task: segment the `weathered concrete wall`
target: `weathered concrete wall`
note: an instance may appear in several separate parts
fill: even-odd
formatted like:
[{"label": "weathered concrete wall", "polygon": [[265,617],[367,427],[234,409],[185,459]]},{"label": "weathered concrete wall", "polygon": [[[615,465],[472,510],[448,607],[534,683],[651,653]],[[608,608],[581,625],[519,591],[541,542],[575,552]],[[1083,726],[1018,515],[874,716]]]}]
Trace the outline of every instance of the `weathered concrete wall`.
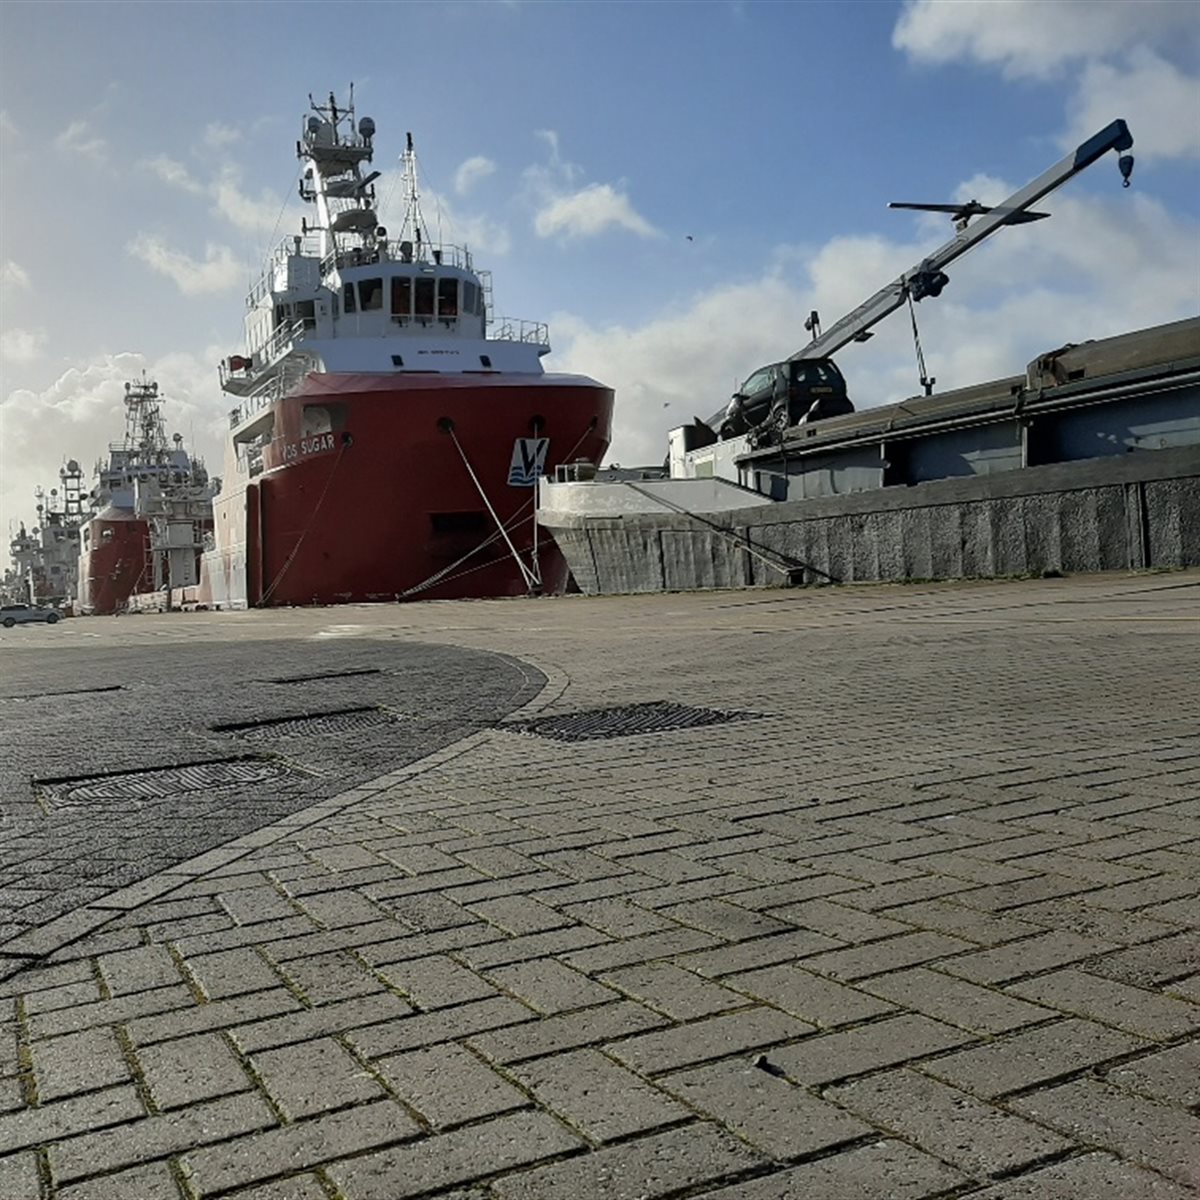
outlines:
[{"label": "weathered concrete wall", "polygon": [[789,502],[698,518],[672,514],[595,518],[559,514],[551,529],[584,593],[610,593],[750,586],[780,586],[788,581],[786,565],[796,566],[796,580],[856,582],[995,576],[1059,571],[1067,573],[1200,565],[1200,447],[1187,447],[1034,468],[996,475],[942,480],[914,486]]}]

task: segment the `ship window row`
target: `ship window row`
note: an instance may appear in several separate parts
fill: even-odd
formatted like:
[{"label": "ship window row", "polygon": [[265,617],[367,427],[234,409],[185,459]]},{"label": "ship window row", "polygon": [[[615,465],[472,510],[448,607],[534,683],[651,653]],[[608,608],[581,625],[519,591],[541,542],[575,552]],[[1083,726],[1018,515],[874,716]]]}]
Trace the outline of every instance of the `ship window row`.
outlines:
[{"label": "ship window row", "polygon": [[[476,283],[455,278],[435,278],[398,275],[390,278],[389,312],[401,324],[412,318],[427,320],[439,319],[449,323],[461,315],[482,316],[484,311],[484,293]],[[344,283],[342,291],[342,307],[344,313],[380,311],[384,308],[384,279],[378,277]]]}]

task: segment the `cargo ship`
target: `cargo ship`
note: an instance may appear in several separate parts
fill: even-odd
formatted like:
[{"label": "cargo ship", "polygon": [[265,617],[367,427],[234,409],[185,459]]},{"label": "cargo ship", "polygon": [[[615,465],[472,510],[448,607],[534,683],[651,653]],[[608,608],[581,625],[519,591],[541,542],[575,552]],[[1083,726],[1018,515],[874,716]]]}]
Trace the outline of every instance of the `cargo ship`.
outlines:
[{"label": "cargo ship", "polygon": [[537,479],[568,462],[599,464],[611,439],[612,390],[586,376],[545,373],[541,360],[551,350],[545,324],[493,317],[489,274],[476,269],[468,249],[431,241],[420,205],[416,158],[410,133],[403,156],[403,222],[395,238],[381,224],[375,208],[374,120],[356,120],[352,93],[348,104],[310,102],[296,149],[301,162],[300,195],[315,213],[278,247],[247,299],[244,349],[221,362],[222,389],[239,402],[230,415],[222,490],[216,499],[212,549],[204,554],[201,596],[215,608],[518,595],[565,590],[569,578],[565,560],[533,518]]},{"label": "cargo ship", "polygon": [[169,609],[172,595],[198,587],[201,555],[212,528],[212,501],[221,481],[209,477],[203,461],[189,453],[179,433],[167,439],[158,384],[144,377],[125,384],[126,427],[123,442],[110,444],[107,461],[96,463],[94,486],[87,496],[88,510],[79,529],[78,610],[83,615],[113,615],[127,610],[134,596],[161,593]]}]

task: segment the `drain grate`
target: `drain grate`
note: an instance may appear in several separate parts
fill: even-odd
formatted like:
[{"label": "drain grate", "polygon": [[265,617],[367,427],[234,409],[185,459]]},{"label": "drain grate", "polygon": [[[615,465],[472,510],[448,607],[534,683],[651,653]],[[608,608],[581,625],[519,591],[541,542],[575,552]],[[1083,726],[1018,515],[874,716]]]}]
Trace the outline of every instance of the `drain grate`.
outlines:
[{"label": "drain grate", "polygon": [[182,764],[165,768],[155,768],[67,778],[34,780],[37,790],[60,807],[110,800],[151,800],[194,791],[269,782],[296,772],[287,765],[276,760],[249,758],[239,758]]},{"label": "drain grate", "polygon": [[758,718],[760,714],[749,712],[734,712],[692,707],[670,702],[653,702],[580,712],[562,714],[501,725],[503,729],[571,742],[652,734]]},{"label": "drain grate", "polygon": [[393,723],[398,719],[394,713],[376,706],[362,706],[313,713],[210,726],[213,732],[234,734],[247,739],[271,739],[296,736],[318,736],[339,733],[355,732]]},{"label": "drain grate", "polygon": [[268,681],[277,684],[289,684],[383,674],[382,668],[361,668],[275,678]]}]

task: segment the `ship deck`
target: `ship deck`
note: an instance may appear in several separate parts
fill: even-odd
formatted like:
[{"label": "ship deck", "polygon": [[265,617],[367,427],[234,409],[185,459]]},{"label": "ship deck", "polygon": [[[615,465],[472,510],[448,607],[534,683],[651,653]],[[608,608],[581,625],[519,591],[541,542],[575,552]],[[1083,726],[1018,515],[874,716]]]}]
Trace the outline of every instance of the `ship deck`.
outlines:
[{"label": "ship deck", "polygon": [[1200,923],[1199,570],[1030,580],[391,605],[82,619],[0,632],[0,723],[7,744],[0,1000],[7,1029],[0,1193],[7,1197],[434,1197],[477,1200],[844,1197],[1190,1196],[1199,1185]]}]

